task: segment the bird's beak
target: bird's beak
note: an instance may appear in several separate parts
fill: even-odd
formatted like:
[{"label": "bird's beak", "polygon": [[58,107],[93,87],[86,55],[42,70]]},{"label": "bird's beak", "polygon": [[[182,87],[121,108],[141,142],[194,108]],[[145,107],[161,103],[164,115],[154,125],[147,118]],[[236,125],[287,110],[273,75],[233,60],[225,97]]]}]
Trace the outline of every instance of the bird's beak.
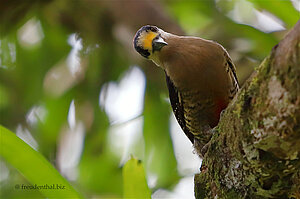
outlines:
[{"label": "bird's beak", "polygon": [[152,44],[153,52],[155,51],[159,51],[162,47],[167,45],[169,44],[165,41],[164,40],[163,38],[159,36],[160,37],[158,37],[154,39],[153,38]]}]

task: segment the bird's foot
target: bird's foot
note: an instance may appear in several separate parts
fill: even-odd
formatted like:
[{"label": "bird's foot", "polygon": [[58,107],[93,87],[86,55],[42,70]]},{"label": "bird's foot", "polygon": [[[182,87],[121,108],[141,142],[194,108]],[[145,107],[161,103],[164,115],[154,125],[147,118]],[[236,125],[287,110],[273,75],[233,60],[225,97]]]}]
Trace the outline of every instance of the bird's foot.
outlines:
[{"label": "bird's foot", "polygon": [[203,146],[200,152],[203,157],[204,157],[208,150],[211,144],[211,140]]},{"label": "bird's foot", "polygon": [[[220,114],[220,118],[222,118],[224,114],[226,109],[223,109]],[[212,128],[215,129],[217,127]]]},{"label": "bird's foot", "polygon": [[[199,138],[195,137],[194,140],[194,145],[195,151],[199,156],[199,157],[203,159],[204,156],[207,152],[211,144],[211,140],[205,142],[201,142],[201,140]],[[208,129],[204,132],[202,132],[206,135],[210,135],[210,137],[217,131],[215,126],[215,128],[211,129],[211,128]]]}]

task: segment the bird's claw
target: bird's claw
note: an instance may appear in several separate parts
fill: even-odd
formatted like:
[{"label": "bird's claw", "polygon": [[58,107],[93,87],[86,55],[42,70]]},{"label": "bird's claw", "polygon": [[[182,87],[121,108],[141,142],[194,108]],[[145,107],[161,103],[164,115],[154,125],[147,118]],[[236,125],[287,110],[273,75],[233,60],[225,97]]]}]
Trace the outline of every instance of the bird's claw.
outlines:
[{"label": "bird's claw", "polygon": [[[194,146],[195,150],[200,157],[201,158],[203,158],[207,152],[211,144],[211,140],[210,140],[206,143],[205,144],[200,142],[197,138],[194,138]],[[217,129],[216,127],[212,129],[211,128],[207,131],[205,132],[210,134],[213,135],[216,131],[217,133]]]}]

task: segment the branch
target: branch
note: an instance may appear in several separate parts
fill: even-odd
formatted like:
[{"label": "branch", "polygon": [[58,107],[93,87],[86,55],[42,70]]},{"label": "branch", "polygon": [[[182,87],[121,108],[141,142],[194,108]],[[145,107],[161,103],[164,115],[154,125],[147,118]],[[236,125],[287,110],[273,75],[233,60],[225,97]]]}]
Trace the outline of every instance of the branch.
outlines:
[{"label": "branch", "polygon": [[213,136],[210,147],[204,158],[201,168],[201,173],[195,176],[195,198],[300,198],[300,163],[299,159],[300,145],[300,36],[300,20],[280,43],[273,48],[270,56],[266,58],[249,80],[240,91],[222,116],[218,126],[218,132]]}]

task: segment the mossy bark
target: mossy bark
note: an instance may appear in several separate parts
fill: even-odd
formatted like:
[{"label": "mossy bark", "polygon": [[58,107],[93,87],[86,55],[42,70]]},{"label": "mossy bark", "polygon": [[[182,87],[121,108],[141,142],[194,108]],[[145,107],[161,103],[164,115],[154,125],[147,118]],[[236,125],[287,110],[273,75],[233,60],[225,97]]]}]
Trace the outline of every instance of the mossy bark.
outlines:
[{"label": "mossy bark", "polygon": [[300,198],[300,77],[300,20],[278,45],[273,48],[271,53],[263,62],[240,91],[221,117],[217,130],[212,139],[211,144],[203,160],[200,174],[195,175],[195,195],[197,199],[206,198]]}]

